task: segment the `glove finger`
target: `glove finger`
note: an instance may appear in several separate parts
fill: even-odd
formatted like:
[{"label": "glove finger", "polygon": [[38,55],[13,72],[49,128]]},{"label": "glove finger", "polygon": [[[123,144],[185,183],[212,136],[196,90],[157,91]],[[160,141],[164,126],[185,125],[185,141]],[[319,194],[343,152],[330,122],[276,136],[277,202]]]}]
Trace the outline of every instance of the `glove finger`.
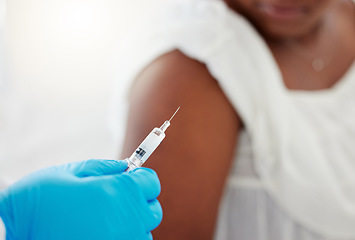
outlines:
[{"label": "glove finger", "polygon": [[149,222],[147,228],[148,231],[152,231],[154,229],[158,227],[162,220],[163,216],[163,211],[161,206],[158,200],[156,199],[149,202],[148,202],[150,210],[151,210],[152,214],[152,218]]},{"label": "glove finger", "polygon": [[153,237],[151,232],[149,232],[148,235],[148,240],[153,240]]},{"label": "glove finger", "polygon": [[161,187],[159,179],[155,171],[151,169],[147,168],[137,168],[131,172],[127,173],[129,177],[135,181],[141,189],[147,201],[156,199],[159,195],[161,190]]},{"label": "glove finger", "polygon": [[123,172],[127,169],[127,164],[125,161],[109,160],[92,159],[90,160],[84,161],[79,163],[77,167],[74,169],[74,173],[76,176],[81,178],[91,176],[95,176],[108,175],[115,174]]}]

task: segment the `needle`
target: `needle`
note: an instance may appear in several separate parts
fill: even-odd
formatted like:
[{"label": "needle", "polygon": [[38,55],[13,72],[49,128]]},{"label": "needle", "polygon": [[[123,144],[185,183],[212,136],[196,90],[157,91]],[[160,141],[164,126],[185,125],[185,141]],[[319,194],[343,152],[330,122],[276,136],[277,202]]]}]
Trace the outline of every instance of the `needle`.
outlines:
[{"label": "needle", "polygon": [[178,108],[172,116],[168,121],[170,122],[179,110],[180,109],[180,105]]}]

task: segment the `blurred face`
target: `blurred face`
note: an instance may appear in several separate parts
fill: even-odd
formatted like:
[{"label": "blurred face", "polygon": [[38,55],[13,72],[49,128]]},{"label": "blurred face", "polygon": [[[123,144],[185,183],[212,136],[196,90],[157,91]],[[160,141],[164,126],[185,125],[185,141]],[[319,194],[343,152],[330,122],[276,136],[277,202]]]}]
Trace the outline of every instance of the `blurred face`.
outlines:
[{"label": "blurred face", "polygon": [[228,4],[232,8],[249,19],[265,37],[275,39],[295,38],[302,37],[314,31],[317,27],[321,25],[330,8],[331,4],[340,0],[225,0]]}]

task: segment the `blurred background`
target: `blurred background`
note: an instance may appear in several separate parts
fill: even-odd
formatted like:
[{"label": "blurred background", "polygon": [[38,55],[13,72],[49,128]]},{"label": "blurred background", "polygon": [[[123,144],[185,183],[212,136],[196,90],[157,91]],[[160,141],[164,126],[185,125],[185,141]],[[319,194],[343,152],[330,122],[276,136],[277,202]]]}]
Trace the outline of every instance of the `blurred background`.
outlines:
[{"label": "blurred background", "polygon": [[117,48],[131,30],[140,23],[140,19],[154,9],[163,0],[133,0],[127,1],[103,0],[0,0],[0,174],[13,181],[37,169],[55,164],[92,158],[117,158],[117,147],[108,125],[108,107],[113,94],[112,89],[113,82],[116,81],[113,63],[117,53]]}]

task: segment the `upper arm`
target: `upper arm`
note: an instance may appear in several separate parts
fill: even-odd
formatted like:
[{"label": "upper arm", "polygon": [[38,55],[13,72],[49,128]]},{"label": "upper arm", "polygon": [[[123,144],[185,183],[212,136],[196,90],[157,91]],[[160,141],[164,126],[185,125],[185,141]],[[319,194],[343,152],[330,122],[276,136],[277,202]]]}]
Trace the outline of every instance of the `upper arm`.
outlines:
[{"label": "upper arm", "polygon": [[219,87],[218,83],[209,73],[204,65],[187,57],[178,51],[174,51],[157,59],[142,71],[135,81],[131,89],[127,131],[124,142],[123,155],[127,158],[153,128],[160,125],[173,114],[177,107],[181,106],[180,110],[172,121],[170,127],[166,132],[167,137],[144,165],[157,171],[162,185],[162,191],[159,199],[164,210],[164,218],[161,225],[154,233],[154,239],[182,239],[187,240],[212,239],[220,199],[236,146],[237,136],[241,126],[241,122],[237,114]]}]

